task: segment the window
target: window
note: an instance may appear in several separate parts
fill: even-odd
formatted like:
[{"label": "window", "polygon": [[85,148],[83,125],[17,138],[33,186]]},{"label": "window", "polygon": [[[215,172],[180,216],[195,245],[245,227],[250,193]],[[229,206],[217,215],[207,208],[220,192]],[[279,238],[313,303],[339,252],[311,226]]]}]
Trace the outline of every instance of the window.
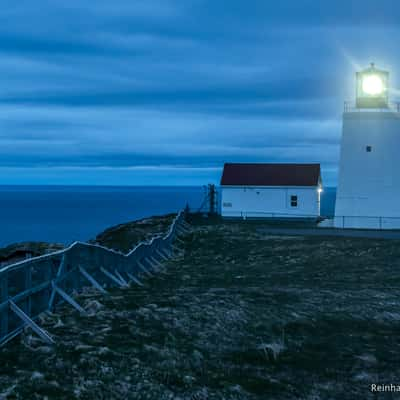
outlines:
[{"label": "window", "polygon": [[298,196],[296,195],[291,195],[290,199],[291,205],[291,207],[297,207],[298,205]]},{"label": "window", "polygon": [[224,208],[232,207],[232,203],[228,202],[224,202],[223,205]]},{"label": "window", "polygon": [[366,147],[366,152],[371,152],[372,150],[372,146],[368,145]]}]

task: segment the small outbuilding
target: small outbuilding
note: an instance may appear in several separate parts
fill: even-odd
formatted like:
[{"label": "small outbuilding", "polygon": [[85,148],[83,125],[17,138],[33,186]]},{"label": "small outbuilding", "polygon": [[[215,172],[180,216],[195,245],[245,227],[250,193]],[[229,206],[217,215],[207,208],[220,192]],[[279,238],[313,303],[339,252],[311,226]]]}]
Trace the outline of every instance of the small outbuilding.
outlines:
[{"label": "small outbuilding", "polygon": [[318,218],[320,214],[320,198],[322,190],[322,183],[319,164],[281,164],[259,163],[225,163],[221,180],[221,216],[226,217],[255,218]]}]

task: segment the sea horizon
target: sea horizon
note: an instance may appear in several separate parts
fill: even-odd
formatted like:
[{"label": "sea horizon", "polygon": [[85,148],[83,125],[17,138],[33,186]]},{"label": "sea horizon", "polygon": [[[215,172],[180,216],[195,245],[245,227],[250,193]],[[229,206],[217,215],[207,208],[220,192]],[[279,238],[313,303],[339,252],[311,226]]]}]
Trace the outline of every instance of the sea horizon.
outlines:
[{"label": "sea horizon", "polygon": [[[182,209],[188,204],[193,211],[199,211],[206,195],[206,185],[161,185],[157,186],[151,185],[130,186],[112,185],[0,185],[0,219],[2,228],[0,232],[0,247],[22,242],[35,242],[40,241],[67,245],[75,241],[87,241],[93,239],[100,233],[106,229],[119,224],[154,216],[177,212]],[[321,214],[327,216],[333,215],[335,191],[335,187],[326,187],[322,196],[321,205]]]},{"label": "sea horizon", "polygon": [[185,207],[187,203],[194,209],[200,207],[206,191],[203,186],[126,186],[48,185],[0,185],[0,219],[2,227],[0,231],[0,248],[12,244],[22,242],[40,241],[67,245],[75,241],[87,241],[93,239],[100,233],[106,229],[119,224],[153,216],[177,212]]}]

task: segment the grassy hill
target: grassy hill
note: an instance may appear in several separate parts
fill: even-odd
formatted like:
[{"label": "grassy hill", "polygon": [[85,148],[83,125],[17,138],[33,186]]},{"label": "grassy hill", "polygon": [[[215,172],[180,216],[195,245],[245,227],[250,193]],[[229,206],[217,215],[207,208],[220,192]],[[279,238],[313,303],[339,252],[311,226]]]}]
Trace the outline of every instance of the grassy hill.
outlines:
[{"label": "grassy hill", "polygon": [[400,350],[400,242],[387,240],[269,235],[262,233],[263,223],[229,222],[198,220],[183,246],[185,252],[167,264],[166,272],[145,281],[144,287],[133,286],[127,289],[112,289],[107,297],[89,290],[78,296],[77,301],[89,311],[89,316],[83,318],[66,304],[40,322],[58,342],[53,348],[44,345],[28,333],[1,351],[0,390],[6,398],[55,399],[230,399],[376,399],[369,386],[373,383],[396,383],[400,372],[398,357]]}]

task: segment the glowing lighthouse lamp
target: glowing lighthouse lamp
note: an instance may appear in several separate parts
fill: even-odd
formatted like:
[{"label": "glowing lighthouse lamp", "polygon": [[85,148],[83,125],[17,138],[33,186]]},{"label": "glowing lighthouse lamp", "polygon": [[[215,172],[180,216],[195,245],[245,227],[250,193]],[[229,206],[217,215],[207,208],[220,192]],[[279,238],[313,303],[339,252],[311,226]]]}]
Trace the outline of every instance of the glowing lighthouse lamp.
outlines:
[{"label": "glowing lighthouse lamp", "polygon": [[382,94],[384,90],[384,86],[383,81],[380,76],[376,75],[367,75],[363,77],[362,84],[362,88],[363,92],[367,95],[374,96],[380,95]]},{"label": "glowing lighthouse lamp", "polygon": [[356,102],[356,108],[388,108],[388,83],[389,73],[386,71],[378,70],[372,62],[370,67],[356,74],[357,85]]}]

